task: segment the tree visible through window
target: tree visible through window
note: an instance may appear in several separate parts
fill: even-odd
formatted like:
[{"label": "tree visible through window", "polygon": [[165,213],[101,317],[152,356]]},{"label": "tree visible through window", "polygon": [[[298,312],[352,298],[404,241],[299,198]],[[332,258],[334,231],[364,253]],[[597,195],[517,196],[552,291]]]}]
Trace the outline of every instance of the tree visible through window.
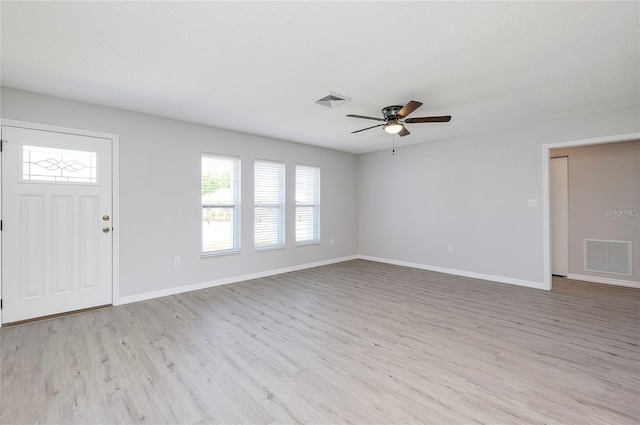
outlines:
[{"label": "tree visible through window", "polygon": [[320,241],[320,168],[315,166],[300,165],[296,165],[296,221],[295,225],[296,231],[296,244],[314,243]]},{"label": "tree visible through window", "polygon": [[202,255],[239,252],[240,251],[240,158],[236,157],[208,154],[202,154],[201,173],[202,225]]}]

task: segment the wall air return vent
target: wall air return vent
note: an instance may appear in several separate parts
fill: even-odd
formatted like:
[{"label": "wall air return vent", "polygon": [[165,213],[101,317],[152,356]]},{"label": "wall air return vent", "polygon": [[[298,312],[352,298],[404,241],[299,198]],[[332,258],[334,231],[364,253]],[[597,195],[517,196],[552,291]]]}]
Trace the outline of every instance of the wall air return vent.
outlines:
[{"label": "wall air return vent", "polygon": [[584,270],[591,271],[632,276],[632,241],[616,241],[602,240],[584,239]]},{"label": "wall air return vent", "polygon": [[347,103],[353,99],[333,93],[330,94],[322,98],[315,101],[314,103],[319,105],[328,107],[333,108],[341,105]]}]

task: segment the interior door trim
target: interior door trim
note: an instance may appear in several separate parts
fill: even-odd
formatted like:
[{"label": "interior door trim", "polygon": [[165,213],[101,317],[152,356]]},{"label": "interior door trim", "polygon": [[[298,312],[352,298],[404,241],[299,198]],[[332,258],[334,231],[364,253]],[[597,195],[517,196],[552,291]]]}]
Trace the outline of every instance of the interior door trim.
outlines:
[{"label": "interior door trim", "polygon": [[[11,119],[0,118],[0,129],[4,127],[14,127],[26,129],[37,130],[107,139],[111,140],[112,160],[112,262],[112,304],[115,306],[120,304],[119,289],[120,284],[119,279],[120,264],[119,260],[120,256],[120,235],[119,220],[120,216],[119,189],[119,134],[107,133],[81,129],[37,123]],[[1,249],[2,243],[2,232],[0,232],[0,299],[2,295],[2,253]],[[2,165],[0,160],[0,213],[2,210]],[[2,310],[0,310],[0,327],[2,327]]]}]

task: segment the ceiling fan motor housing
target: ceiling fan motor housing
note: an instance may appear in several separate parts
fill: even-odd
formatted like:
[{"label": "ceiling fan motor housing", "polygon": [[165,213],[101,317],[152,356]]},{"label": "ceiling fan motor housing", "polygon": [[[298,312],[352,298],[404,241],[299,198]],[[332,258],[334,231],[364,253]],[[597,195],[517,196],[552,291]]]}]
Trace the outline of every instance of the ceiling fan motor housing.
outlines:
[{"label": "ceiling fan motor housing", "polygon": [[389,120],[393,120],[397,119],[397,113],[404,107],[399,105],[394,105],[392,106],[388,106],[382,109],[382,113],[384,117],[387,121]]}]

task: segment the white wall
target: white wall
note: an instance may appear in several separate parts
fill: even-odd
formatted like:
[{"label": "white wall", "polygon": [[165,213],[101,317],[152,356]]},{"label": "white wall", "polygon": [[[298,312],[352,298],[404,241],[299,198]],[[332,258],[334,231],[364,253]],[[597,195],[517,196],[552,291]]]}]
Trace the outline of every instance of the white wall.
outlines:
[{"label": "white wall", "polygon": [[[0,116],[4,118],[118,134],[120,142],[120,245],[120,297],[126,297],[206,282],[355,255],[357,246],[356,155],[282,141],[58,98],[2,87]],[[240,255],[200,258],[201,211],[200,196],[200,160],[202,151],[240,156],[242,161],[242,251]],[[255,253],[253,249],[253,212],[251,207],[253,195],[253,158],[285,161],[287,169],[287,249]],[[293,210],[294,191],[292,184],[296,163],[320,165],[322,175],[321,244],[296,248],[294,243]],[[182,265],[174,268],[173,257],[181,256]],[[336,242],[333,246],[328,245],[331,238]]]},{"label": "white wall", "polygon": [[[530,126],[397,148],[395,156],[391,155],[390,149],[358,156],[358,251],[361,255],[417,265],[422,267],[492,277],[502,281],[543,287],[544,273],[542,144],[636,132],[640,131],[640,108],[634,107],[540,123]],[[540,199],[540,208],[528,208],[529,198]],[[447,253],[447,246],[454,245],[453,253]]]}]

